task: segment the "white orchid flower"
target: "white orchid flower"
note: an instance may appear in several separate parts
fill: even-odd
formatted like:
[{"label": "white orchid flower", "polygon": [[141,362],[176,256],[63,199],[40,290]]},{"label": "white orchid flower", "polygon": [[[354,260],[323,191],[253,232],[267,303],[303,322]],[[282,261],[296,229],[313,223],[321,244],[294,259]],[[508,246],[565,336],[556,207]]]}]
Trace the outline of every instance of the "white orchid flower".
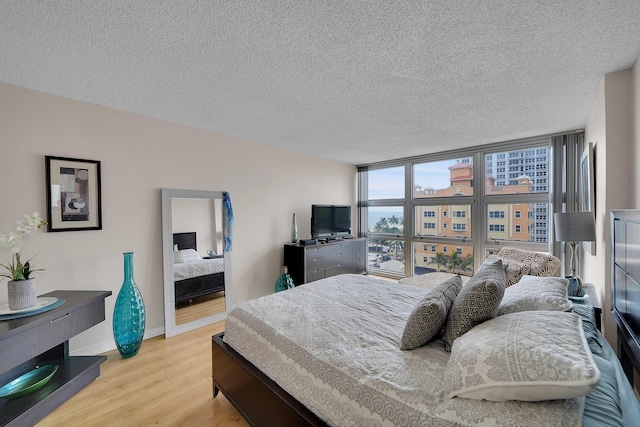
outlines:
[{"label": "white orchid flower", "polygon": [[24,219],[16,222],[17,224],[15,232],[11,232],[7,235],[0,233],[0,247],[5,247],[10,249],[12,253],[11,262],[6,265],[2,264],[2,266],[8,269],[11,274],[0,274],[0,277],[4,277],[15,280],[24,280],[29,278],[29,274],[35,271],[40,271],[43,269],[33,269],[28,260],[23,264],[20,260],[20,245],[24,236],[32,232],[34,229],[42,227],[45,223],[38,213],[34,212],[31,216],[25,215]]}]

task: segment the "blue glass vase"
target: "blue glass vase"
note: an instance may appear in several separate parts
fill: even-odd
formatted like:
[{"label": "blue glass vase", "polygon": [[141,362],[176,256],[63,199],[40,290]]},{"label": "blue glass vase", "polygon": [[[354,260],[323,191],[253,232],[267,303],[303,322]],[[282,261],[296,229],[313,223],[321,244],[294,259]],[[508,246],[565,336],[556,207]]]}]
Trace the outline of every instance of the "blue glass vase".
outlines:
[{"label": "blue glass vase", "polygon": [[294,284],[292,279],[290,275],[288,274],[288,270],[286,266],[282,267],[282,272],[279,276],[276,282],[275,287],[275,292],[278,292],[294,288]]},{"label": "blue glass vase", "polygon": [[122,358],[129,358],[135,356],[138,352],[142,342],[145,329],[146,320],[145,307],[142,297],[135,283],[133,276],[133,252],[123,253],[124,257],[124,281],[116,299],[113,317],[113,330],[115,342],[118,350]]}]

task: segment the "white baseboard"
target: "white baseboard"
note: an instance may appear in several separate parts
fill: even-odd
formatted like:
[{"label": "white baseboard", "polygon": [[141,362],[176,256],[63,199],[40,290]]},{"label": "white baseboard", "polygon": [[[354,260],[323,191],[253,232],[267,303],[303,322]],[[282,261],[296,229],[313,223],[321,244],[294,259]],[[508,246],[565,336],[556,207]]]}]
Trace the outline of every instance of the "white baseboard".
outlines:
[{"label": "white baseboard", "polygon": [[[91,356],[105,353],[112,350],[116,349],[115,341],[113,339],[108,341],[80,349],[70,351],[70,356]],[[165,333],[164,326],[162,326],[150,330],[146,330],[143,337],[143,341],[154,337],[162,335]]]}]

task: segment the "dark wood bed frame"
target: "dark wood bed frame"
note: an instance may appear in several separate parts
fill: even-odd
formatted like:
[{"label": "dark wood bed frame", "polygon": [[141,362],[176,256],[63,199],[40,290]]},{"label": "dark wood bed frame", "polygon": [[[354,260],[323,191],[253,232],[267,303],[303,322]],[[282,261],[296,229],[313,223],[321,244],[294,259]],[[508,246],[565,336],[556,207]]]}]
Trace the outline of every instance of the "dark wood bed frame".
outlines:
[{"label": "dark wood bed frame", "polygon": [[215,398],[220,390],[246,420],[253,426],[327,426],[327,424],[272,380],[223,341],[224,333],[212,336],[213,395]]},{"label": "dark wood bed frame", "polygon": [[[174,282],[175,296],[175,303],[181,303],[199,297],[223,291],[225,291],[224,272],[215,273],[181,280]],[[196,237],[196,232],[187,232],[183,233],[173,233],[173,239],[174,245],[177,245],[178,249],[192,249],[197,250]],[[224,258],[220,254],[219,258]]]},{"label": "dark wood bed frame", "polygon": [[[212,337],[213,397],[221,391],[246,420],[253,426],[322,426],[327,424],[229,346],[223,342],[224,333]],[[640,210],[632,211],[611,211],[612,301],[612,313],[618,325],[618,354],[629,381],[633,386],[633,379],[640,371]]]}]

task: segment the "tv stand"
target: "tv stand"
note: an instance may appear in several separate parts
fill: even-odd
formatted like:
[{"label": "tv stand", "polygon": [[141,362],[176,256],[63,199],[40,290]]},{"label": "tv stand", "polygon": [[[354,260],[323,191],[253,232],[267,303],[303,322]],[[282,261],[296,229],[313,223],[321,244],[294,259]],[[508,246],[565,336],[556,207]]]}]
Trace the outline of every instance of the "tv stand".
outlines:
[{"label": "tv stand", "polygon": [[345,240],[332,240],[320,245],[313,245],[285,244],[284,249],[284,263],[296,286],[340,274],[366,274],[367,251],[365,238]]}]

